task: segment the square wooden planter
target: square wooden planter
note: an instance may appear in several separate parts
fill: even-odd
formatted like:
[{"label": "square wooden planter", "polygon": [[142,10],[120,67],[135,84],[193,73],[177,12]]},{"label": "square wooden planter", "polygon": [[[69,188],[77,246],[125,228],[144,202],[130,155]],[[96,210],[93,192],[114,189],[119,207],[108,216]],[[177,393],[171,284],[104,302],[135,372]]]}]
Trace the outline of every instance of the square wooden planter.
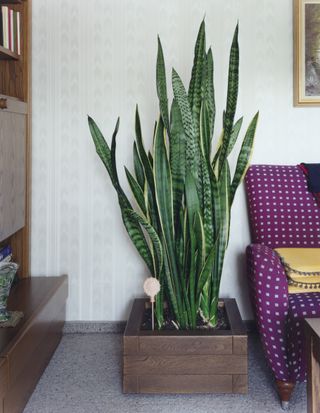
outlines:
[{"label": "square wooden planter", "polygon": [[123,347],[123,393],[247,393],[248,373],[247,350],[247,333],[234,298],[221,300],[225,308],[231,330],[203,330],[181,331],[148,331],[140,329],[147,299],[135,299],[124,334]]}]

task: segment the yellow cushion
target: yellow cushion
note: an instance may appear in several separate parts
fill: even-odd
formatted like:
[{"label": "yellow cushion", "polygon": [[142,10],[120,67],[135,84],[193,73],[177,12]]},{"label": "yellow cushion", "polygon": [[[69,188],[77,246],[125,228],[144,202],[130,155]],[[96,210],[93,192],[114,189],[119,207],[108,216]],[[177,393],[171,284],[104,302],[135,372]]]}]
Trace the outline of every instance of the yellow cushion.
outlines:
[{"label": "yellow cushion", "polygon": [[[285,268],[288,279],[288,285],[289,293],[314,292],[320,292],[320,248],[278,248],[274,250],[278,253]],[[306,273],[304,274],[299,274],[299,272]]]}]

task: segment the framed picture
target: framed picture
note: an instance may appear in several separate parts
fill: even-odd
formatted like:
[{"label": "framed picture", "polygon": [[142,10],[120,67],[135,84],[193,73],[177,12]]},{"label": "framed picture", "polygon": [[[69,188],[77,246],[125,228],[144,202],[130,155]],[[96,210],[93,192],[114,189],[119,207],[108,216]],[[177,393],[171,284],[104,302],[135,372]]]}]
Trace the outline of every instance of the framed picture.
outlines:
[{"label": "framed picture", "polygon": [[294,102],[295,106],[320,106],[320,0],[294,0]]}]

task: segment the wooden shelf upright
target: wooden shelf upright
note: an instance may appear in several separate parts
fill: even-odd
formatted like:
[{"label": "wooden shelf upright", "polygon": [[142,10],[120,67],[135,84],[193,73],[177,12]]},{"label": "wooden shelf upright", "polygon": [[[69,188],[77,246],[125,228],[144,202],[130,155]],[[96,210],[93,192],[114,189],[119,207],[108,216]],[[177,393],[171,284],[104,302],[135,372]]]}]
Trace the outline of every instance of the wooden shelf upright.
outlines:
[{"label": "wooden shelf upright", "polygon": [[31,277],[29,260],[30,254],[31,143],[31,0],[0,0],[0,6],[8,6],[12,9],[20,12],[20,35],[21,55],[14,53],[0,46],[0,246],[11,245],[14,260],[19,264],[18,281],[11,290],[8,302],[8,309],[12,311],[22,311],[25,317],[14,327],[0,327],[0,413],[21,413],[47,364],[60,341],[65,318],[68,289],[67,276],[53,277]]},{"label": "wooden shelf upright", "polygon": [[0,246],[8,244],[12,247],[14,261],[19,264],[19,278],[30,277],[29,264],[30,211],[31,173],[31,54],[31,0],[0,0],[0,6],[7,5],[12,9],[20,12],[21,24],[20,30],[21,52],[20,56],[0,46],[0,145],[2,149],[0,155],[0,174],[4,177],[0,182]]}]

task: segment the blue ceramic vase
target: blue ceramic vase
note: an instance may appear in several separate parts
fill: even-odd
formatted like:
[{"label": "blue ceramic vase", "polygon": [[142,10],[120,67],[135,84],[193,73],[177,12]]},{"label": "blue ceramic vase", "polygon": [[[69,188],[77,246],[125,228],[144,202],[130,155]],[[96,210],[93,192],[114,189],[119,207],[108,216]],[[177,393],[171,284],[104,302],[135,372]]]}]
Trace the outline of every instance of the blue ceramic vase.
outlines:
[{"label": "blue ceramic vase", "polygon": [[10,314],[7,310],[7,301],[12,283],[15,275],[18,269],[18,264],[10,262],[8,263],[4,262],[4,263],[0,262],[0,323],[6,321],[10,318]]}]

